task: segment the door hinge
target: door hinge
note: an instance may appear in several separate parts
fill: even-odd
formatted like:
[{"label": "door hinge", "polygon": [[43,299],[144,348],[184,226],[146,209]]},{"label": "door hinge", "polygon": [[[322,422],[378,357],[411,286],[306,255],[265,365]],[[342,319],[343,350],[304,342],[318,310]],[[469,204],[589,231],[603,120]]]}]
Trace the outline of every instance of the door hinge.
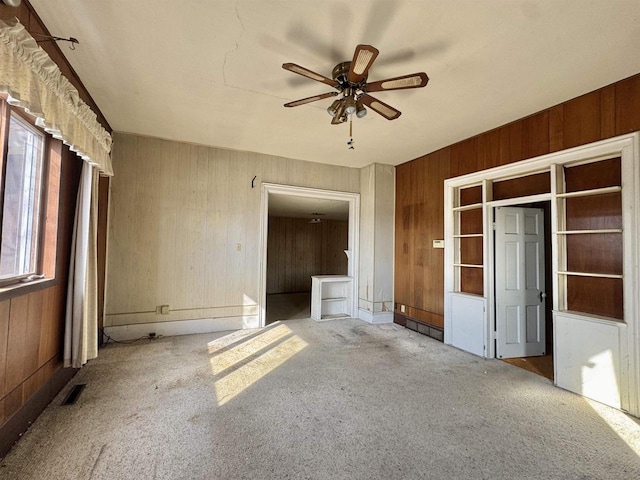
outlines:
[{"label": "door hinge", "polygon": [[496,222],[493,222],[492,224],[492,228],[495,232],[496,228]]}]

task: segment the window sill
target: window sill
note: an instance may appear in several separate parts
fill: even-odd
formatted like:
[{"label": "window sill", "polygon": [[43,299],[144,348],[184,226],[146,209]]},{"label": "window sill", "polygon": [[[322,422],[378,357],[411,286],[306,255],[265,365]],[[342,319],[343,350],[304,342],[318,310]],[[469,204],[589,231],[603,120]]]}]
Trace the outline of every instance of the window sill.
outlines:
[{"label": "window sill", "polygon": [[0,288],[0,302],[21,296],[53,286],[57,284],[56,278],[44,278],[26,282],[21,282],[5,286]]}]

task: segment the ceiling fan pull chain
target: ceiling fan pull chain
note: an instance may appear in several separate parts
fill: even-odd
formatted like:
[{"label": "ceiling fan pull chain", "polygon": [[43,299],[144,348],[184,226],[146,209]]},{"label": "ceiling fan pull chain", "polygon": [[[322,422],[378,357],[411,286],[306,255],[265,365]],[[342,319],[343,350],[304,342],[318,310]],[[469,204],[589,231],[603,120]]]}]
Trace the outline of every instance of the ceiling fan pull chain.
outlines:
[{"label": "ceiling fan pull chain", "polygon": [[349,136],[350,138],[346,145],[348,145],[350,150],[354,150],[354,144],[352,130],[352,120],[350,115],[349,126],[350,130],[349,132]]}]

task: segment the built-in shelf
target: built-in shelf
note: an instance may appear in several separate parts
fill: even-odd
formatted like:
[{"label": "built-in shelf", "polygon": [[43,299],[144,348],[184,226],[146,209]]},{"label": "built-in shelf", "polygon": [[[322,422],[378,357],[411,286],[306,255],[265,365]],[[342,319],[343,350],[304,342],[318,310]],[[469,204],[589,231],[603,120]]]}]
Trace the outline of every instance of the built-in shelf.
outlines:
[{"label": "built-in shelf", "polygon": [[483,268],[483,266],[481,263],[480,265],[476,264],[468,264],[458,263],[454,263],[453,265],[454,267],[471,268]]},{"label": "built-in shelf", "polygon": [[462,206],[458,206],[453,208],[453,211],[463,211],[470,210],[479,209],[483,207],[483,203],[474,203],[476,204],[471,204]]},{"label": "built-in shelf", "polygon": [[621,229],[594,229],[590,230],[574,230],[558,231],[557,233],[558,235],[591,234],[610,234],[621,233],[624,231]]},{"label": "built-in shelf", "polygon": [[558,198],[567,198],[587,196],[596,195],[600,195],[612,193],[621,192],[622,188],[619,186],[611,186],[613,187],[608,187],[586,190],[577,191],[573,192],[557,193],[556,196]]},{"label": "built-in shelf", "polygon": [[311,318],[317,321],[351,317],[352,313],[352,293],[353,285],[351,277],[339,275],[319,275],[312,276],[311,309]]},{"label": "built-in shelf", "polygon": [[459,234],[453,235],[453,238],[477,238],[485,236],[481,233],[476,233],[474,234]]},{"label": "built-in shelf", "polygon": [[560,275],[572,276],[591,277],[601,278],[622,279],[624,275],[614,274],[604,274],[584,272],[564,271],[558,271],[557,273]]}]

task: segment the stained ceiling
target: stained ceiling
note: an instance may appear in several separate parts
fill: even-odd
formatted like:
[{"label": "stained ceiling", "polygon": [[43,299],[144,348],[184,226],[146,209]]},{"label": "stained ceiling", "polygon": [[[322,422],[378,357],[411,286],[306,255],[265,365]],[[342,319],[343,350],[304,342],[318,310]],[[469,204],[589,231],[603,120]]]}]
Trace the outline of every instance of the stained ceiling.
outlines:
[{"label": "stained ceiling", "polygon": [[[352,1],[195,0],[173,1],[157,0],[29,0],[54,35],[75,37],[81,42],[73,52],[61,43],[61,48],[114,129],[118,131],[324,163],[360,167],[376,162],[398,164],[640,72],[640,11],[637,0],[402,0]],[[336,63],[351,59],[357,43],[371,44],[381,51],[369,74],[370,81],[423,71],[431,77],[427,88],[375,93],[376,97],[402,111],[402,116],[391,122],[370,111],[366,117],[352,121],[355,150],[348,149],[349,125],[331,125],[326,109],[331,99],[293,108],[284,108],[283,103],[331,91],[331,87],[281,69],[282,63],[293,62],[329,77]]]}]

